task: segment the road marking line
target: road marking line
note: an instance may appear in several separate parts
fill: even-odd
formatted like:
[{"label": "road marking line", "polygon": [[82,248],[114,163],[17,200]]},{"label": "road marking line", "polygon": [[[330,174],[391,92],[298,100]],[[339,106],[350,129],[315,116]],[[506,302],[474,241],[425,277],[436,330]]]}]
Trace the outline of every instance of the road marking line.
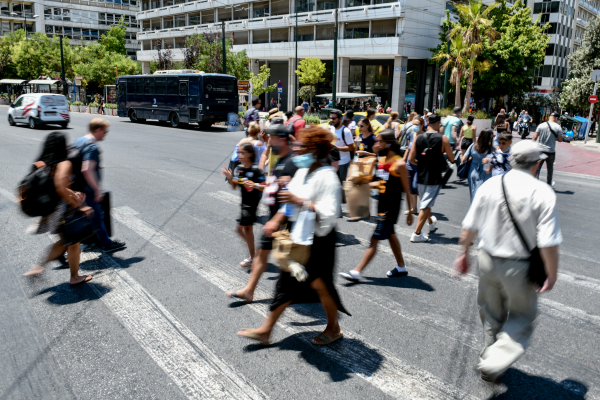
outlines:
[{"label": "road marking line", "polygon": [[255,400],[268,398],[260,389],[247,380],[243,376],[215,354],[191,331],[172,314],[140,284],[109,257],[103,256],[98,257],[98,253],[83,253],[82,262],[85,257],[92,261],[101,272],[94,274],[94,282],[100,285],[91,285],[103,302],[118,318],[134,338],[189,399],[244,399]]},{"label": "road marking line", "polygon": [[[215,198],[236,206],[240,206],[241,200],[240,196],[229,192],[221,191],[211,192],[210,191],[209,195]],[[259,205],[258,209],[261,213],[269,215],[269,210],[267,206],[261,202]]]},{"label": "road marking line", "polygon": [[[440,380],[428,372],[406,364],[385,350],[368,344],[362,336],[345,330],[345,336],[362,342],[362,346],[348,346],[343,343],[331,348],[324,346],[314,348],[319,351],[389,395],[398,398],[423,399],[456,398],[474,399],[474,397],[460,391],[449,384]],[[136,216],[136,212],[128,207],[113,208],[113,217],[133,231],[223,291],[243,285],[243,281],[220,267],[215,261],[215,257],[202,250],[198,250],[202,255],[198,254],[179,242],[172,239]],[[277,324],[291,334],[298,334],[308,343],[314,331],[314,326],[295,326],[299,322],[307,322],[314,321],[315,316],[302,315],[289,308]],[[249,307],[263,316],[269,315],[268,306],[252,302]],[[256,297],[270,297],[266,291],[259,289]],[[323,317],[317,317],[323,322]]]}]

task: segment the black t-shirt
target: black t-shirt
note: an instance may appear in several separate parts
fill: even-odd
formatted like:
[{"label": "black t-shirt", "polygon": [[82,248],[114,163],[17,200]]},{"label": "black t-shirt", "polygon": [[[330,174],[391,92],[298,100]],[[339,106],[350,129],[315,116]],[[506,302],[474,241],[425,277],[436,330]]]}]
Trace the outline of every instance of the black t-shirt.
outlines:
[{"label": "black t-shirt", "polygon": [[333,162],[340,161],[340,153],[338,148],[336,147],[332,147],[328,156],[327,161],[329,165],[332,165]]},{"label": "black t-shirt", "polygon": [[378,215],[383,218],[383,224],[396,224],[400,211],[400,207],[402,195],[402,185],[399,176],[395,173],[396,163],[402,160],[397,156],[385,163],[385,157],[377,165],[377,169],[373,180],[380,181],[378,208]]},{"label": "black t-shirt", "polygon": [[444,135],[434,131],[427,131],[426,133],[418,135],[416,141],[417,150],[416,160],[417,158],[418,183],[428,185],[440,185],[442,182],[442,172],[445,168],[446,162],[442,152],[443,140]]},{"label": "black t-shirt", "polygon": [[267,179],[267,187],[264,192],[264,195],[268,197],[264,200],[269,207],[271,218],[277,213],[281,205],[277,196],[280,189],[276,179],[285,176],[293,177],[298,169],[292,160],[293,154],[289,153],[279,159]]},{"label": "black t-shirt", "polygon": [[261,193],[259,190],[253,189],[249,191],[245,188],[244,183],[247,179],[259,184],[263,183],[265,181],[263,173],[260,169],[253,165],[247,169],[241,164],[235,168],[234,175],[233,174],[234,181],[237,181],[242,193],[242,207],[246,206],[247,207],[253,208],[257,207],[261,197]]},{"label": "black t-shirt", "polygon": [[[360,148],[361,143],[363,146],[363,150],[369,153],[374,153],[373,150],[373,146],[375,142],[375,136],[376,135],[372,134],[365,138],[363,138],[361,133],[360,137],[360,141],[357,144],[358,150],[362,150]],[[366,156],[362,156],[360,157],[364,157]]]}]

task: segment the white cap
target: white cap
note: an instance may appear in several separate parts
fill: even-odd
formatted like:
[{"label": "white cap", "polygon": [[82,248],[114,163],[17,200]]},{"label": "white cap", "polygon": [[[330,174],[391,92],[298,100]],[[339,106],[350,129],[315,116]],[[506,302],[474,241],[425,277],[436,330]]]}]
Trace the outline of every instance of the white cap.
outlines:
[{"label": "white cap", "polygon": [[547,158],[547,155],[543,153],[542,149],[538,143],[530,140],[523,140],[511,146],[511,155],[510,159],[512,163],[522,164],[539,161]]}]

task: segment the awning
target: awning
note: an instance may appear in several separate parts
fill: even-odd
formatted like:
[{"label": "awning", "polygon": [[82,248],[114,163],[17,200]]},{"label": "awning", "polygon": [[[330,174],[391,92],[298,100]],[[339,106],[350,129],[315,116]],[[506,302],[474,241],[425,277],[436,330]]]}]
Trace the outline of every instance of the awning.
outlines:
[{"label": "awning", "polygon": [[[354,93],[340,92],[342,93],[336,93],[336,98],[340,99],[359,98],[372,97],[376,96],[376,94],[372,94]],[[334,94],[323,94],[321,95],[317,95],[314,97],[332,98]]]},{"label": "awning", "polygon": [[29,84],[44,84],[53,85],[61,81],[57,80],[32,80],[27,83]]},{"label": "awning", "polygon": [[0,84],[15,84],[20,85],[27,81],[26,80],[16,79],[2,79],[1,81],[0,79]]}]

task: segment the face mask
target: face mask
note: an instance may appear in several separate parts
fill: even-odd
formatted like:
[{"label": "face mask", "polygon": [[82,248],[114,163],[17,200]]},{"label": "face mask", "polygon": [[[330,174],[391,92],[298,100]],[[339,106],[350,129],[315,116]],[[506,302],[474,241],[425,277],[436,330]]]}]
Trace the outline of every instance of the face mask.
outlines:
[{"label": "face mask", "polygon": [[316,158],[315,158],[314,154],[309,153],[307,154],[299,155],[294,157],[293,160],[294,164],[299,168],[308,168],[314,163]]},{"label": "face mask", "polygon": [[281,153],[282,147],[283,146],[277,145],[272,145],[271,147],[273,155],[279,155]]}]

